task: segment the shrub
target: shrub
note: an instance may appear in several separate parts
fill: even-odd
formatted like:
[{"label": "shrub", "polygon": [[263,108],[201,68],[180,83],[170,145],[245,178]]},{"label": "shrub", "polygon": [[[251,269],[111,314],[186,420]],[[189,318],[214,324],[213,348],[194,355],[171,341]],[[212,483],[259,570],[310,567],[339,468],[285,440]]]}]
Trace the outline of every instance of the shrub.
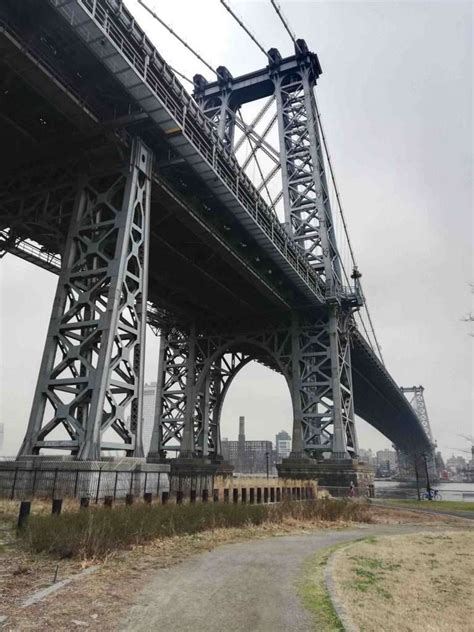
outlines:
[{"label": "shrub", "polygon": [[122,548],[176,535],[191,534],[217,528],[242,527],[248,525],[258,525],[265,522],[282,523],[288,518],[307,522],[318,521],[370,521],[369,509],[367,505],[344,500],[323,499],[303,502],[285,502],[273,505],[228,504],[214,503],[205,504],[161,505],[138,504],[111,508],[99,507],[72,513],[64,513],[59,516],[43,515],[31,515],[27,528],[21,534],[25,545],[35,552],[42,552],[61,557],[102,558]]}]

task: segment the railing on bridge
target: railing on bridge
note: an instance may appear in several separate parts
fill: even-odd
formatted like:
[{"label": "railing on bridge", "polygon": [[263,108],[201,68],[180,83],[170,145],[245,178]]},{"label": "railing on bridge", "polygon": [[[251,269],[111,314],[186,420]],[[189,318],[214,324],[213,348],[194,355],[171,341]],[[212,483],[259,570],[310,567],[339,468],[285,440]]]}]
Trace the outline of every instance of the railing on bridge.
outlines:
[{"label": "railing on bridge", "polygon": [[[176,131],[181,133],[219,177],[228,189],[269,238],[277,249],[319,300],[324,303],[324,284],[310,265],[306,257],[281,225],[274,214],[240,166],[235,156],[229,151],[218,137],[213,127],[196,102],[179,81],[170,67],[159,54],[145,35],[138,27],[132,17],[120,3],[116,3],[116,11],[111,10],[111,4],[106,0],[74,0],[88,12],[91,18],[110,39],[141,79],[163,105],[179,127]],[[72,26],[75,27],[70,3],[65,5],[61,0],[50,0],[70,21]]]}]

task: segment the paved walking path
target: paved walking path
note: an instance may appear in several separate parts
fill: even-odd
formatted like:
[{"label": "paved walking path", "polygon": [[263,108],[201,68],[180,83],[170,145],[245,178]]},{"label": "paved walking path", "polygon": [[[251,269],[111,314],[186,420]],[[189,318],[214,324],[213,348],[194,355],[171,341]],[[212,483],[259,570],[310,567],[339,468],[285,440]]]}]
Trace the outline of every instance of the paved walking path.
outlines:
[{"label": "paved walking path", "polygon": [[303,562],[317,551],[340,542],[354,540],[372,535],[398,533],[430,529],[428,525],[407,527],[397,525],[393,526],[366,526],[348,530],[323,530],[307,534],[265,538],[221,546],[209,552],[189,559],[171,568],[158,570],[153,579],[137,597],[136,605],[130,610],[128,618],[123,623],[122,629],[128,631],[185,632],[310,632],[314,630],[310,614],[304,610],[297,593],[297,581],[301,576]]}]

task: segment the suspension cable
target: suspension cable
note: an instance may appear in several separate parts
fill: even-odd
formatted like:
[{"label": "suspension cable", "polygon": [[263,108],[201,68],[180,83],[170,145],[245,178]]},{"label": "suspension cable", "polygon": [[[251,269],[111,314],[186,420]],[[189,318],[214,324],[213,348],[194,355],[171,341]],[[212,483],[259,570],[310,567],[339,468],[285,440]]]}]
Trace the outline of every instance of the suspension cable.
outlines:
[{"label": "suspension cable", "polygon": [[275,0],[271,0],[271,3],[274,9],[281,21],[285,29],[294,43],[296,49],[301,52],[300,47],[292,30],[287,20],[283,14],[280,6]]},{"label": "suspension cable", "polygon": [[259,42],[254,35],[237,15],[230,6],[226,2],[225,0],[220,0],[221,3],[228,12],[245,32],[266,57],[268,58],[268,54],[263,47]]},{"label": "suspension cable", "polygon": [[165,28],[167,29],[169,33],[173,36],[202,63],[214,74],[218,77],[222,78],[220,74],[199,54],[190,46],[163,20],[149,7],[145,3],[143,0],[137,0],[140,5]]},{"label": "suspension cable", "polygon": [[194,85],[194,82],[185,75],[173,67],[168,64],[169,68],[176,74],[186,81],[193,85]]},{"label": "suspension cable", "polygon": [[[354,267],[357,267],[355,256],[352,246],[345,217],[332,163],[326,139],[317,102],[316,96],[314,93],[314,98],[318,122],[320,129],[325,153],[328,164],[332,182],[334,187],[339,213],[342,221],[347,242],[352,261]],[[380,347],[374,328],[373,323],[361,285],[360,288],[371,331],[382,363],[384,363]]]}]

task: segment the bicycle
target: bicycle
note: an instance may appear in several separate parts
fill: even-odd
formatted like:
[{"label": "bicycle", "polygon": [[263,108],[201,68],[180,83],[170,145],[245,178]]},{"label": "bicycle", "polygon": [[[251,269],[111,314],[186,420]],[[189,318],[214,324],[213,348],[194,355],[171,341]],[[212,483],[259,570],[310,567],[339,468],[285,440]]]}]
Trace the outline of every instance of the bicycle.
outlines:
[{"label": "bicycle", "polygon": [[429,500],[440,501],[441,499],[441,495],[438,490],[434,489],[430,489],[430,490],[425,492],[422,496],[422,500]]}]

